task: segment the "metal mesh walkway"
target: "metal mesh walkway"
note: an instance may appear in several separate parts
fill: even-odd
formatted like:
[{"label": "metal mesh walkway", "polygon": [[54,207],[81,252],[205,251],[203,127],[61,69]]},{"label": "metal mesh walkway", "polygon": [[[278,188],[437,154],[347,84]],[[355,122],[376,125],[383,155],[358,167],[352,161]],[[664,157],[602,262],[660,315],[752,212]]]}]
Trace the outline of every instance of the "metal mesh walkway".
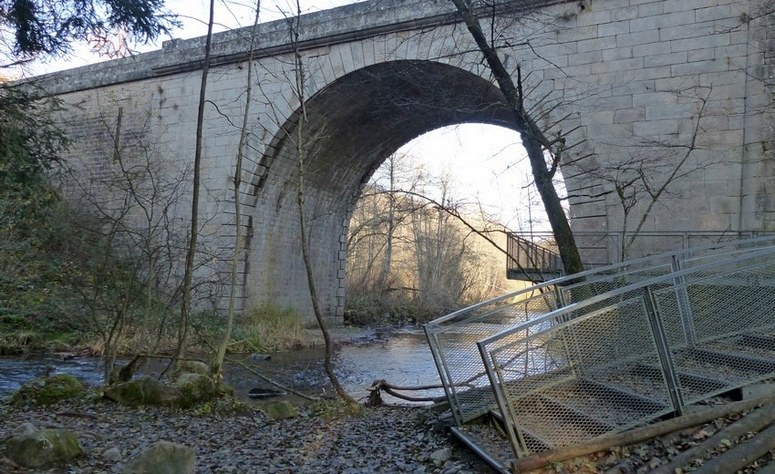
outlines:
[{"label": "metal mesh walkway", "polygon": [[[426,325],[426,332],[457,422],[461,425],[494,408],[500,412],[515,457],[573,444],[613,431],[619,431],[670,414],[685,412],[688,405],[743,385],[775,376],[775,238],[762,238],[667,254],[551,282],[458,312]],[[471,342],[470,349],[460,350],[461,341]]]}]

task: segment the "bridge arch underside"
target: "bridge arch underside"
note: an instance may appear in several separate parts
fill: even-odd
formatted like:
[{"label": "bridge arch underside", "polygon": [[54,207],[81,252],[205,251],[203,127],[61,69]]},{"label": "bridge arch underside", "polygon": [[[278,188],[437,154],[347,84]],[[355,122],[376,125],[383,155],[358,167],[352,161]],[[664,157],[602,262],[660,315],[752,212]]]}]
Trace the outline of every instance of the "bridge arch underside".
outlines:
[{"label": "bridge arch underside", "polygon": [[318,298],[325,317],[333,322],[341,320],[344,308],[344,290],[347,231],[351,209],[368,179],[384,160],[406,143],[426,132],[445,126],[464,123],[481,123],[513,127],[502,93],[490,82],[460,68],[430,61],[393,61],[370,66],[345,75],[322,89],[306,102],[306,119],[301,121],[299,109],[281,128],[263,161],[267,171],[257,179],[255,233],[250,252],[247,286],[248,306],[270,302],[296,307],[306,321],[312,321],[311,301],[301,254],[297,200],[298,181],[298,142],[302,143],[305,151],[304,185],[311,254]]}]

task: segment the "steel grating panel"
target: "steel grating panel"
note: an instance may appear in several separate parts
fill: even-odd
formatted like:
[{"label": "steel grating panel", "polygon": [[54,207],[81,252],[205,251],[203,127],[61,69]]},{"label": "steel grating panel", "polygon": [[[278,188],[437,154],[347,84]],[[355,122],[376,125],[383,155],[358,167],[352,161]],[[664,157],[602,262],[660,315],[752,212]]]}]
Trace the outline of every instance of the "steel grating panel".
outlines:
[{"label": "steel grating panel", "polygon": [[775,376],[775,246],[717,255],[715,259],[703,256],[683,271],[680,265],[673,265],[674,271],[561,308],[478,342],[484,365],[490,376],[493,392],[502,414],[516,456],[577,443],[609,432],[622,430],[671,413],[681,413],[689,404],[743,385]]},{"label": "steel grating panel", "polygon": [[491,410],[499,409],[515,457],[571,444],[611,431],[621,430],[672,413],[682,413],[686,405],[775,374],[775,237],[717,245],[653,257],[550,282],[453,313],[424,326],[457,423],[463,424]]}]

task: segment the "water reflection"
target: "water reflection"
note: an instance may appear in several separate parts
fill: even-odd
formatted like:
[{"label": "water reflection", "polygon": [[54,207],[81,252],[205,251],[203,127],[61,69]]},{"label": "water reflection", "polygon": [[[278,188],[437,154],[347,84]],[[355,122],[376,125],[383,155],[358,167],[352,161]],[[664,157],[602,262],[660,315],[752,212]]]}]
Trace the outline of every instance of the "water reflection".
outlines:
[{"label": "water reflection", "polygon": [[[365,398],[368,394],[367,388],[376,380],[383,379],[394,385],[413,386],[440,384],[439,377],[424,335],[420,329],[391,334],[387,337],[373,339],[363,342],[343,345],[337,348],[334,355],[334,366],[342,384],[355,398]],[[248,391],[257,387],[272,387],[244,367],[248,367],[295,390],[317,395],[331,392],[330,384],[323,370],[323,349],[307,349],[293,352],[273,353],[270,361],[250,361],[248,355],[232,355],[232,363],[227,365],[225,381],[234,387],[238,397],[247,398]],[[25,382],[47,374],[72,374],[93,387],[102,384],[102,367],[100,358],[79,358],[68,360],[60,360],[54,357],[34,357],[25,359],[0,357],[0,398],[6,397]],[[442,396],[444,391],[438,389],[418,394],[422,396]],[[390,397],[383,396],[384,401],[398,402]]]}]

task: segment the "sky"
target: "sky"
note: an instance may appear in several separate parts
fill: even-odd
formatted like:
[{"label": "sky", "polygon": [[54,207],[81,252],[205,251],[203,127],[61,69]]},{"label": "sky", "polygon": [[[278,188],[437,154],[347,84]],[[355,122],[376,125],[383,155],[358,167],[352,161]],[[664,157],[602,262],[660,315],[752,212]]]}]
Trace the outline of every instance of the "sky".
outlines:
[{"label": "sky", "polygon": [[[486,125],[460,125],[431,132],[405,145],[397,152],[410,156],[413,162],[435,175],[450,174],[451,190],[455,201],[477,208],[479,202],[484,210],[512,230],[529,229],[531,217],[537,230],[543,230],[540,206],[528,210],[527,202],[536,200],[536,192],[530,188],[529,167],[516,132],[499,127]],[[186,39],[206,35],[209,10],[209,0],[166,0],[167,8],[178,15],[183,26],[168,37],[161,38],[155,43],[138,48],[138,53],[161,48],[162,41],[174,38]],[[215,32],[252,24],[255,16],[254,3],[249,0],[235,1],[217,0],[215,11]],[[37,75],[106,60],[89,51],[88,45],[76,45],[72,54],[65,58],[31,65],[28,74]],[[286,0],[262,1],[260,21],[265,22],[283,18],[296,10],[295,4]],[[302,12],[307,13],[352,3],[352,0],[302,0]]]}]

